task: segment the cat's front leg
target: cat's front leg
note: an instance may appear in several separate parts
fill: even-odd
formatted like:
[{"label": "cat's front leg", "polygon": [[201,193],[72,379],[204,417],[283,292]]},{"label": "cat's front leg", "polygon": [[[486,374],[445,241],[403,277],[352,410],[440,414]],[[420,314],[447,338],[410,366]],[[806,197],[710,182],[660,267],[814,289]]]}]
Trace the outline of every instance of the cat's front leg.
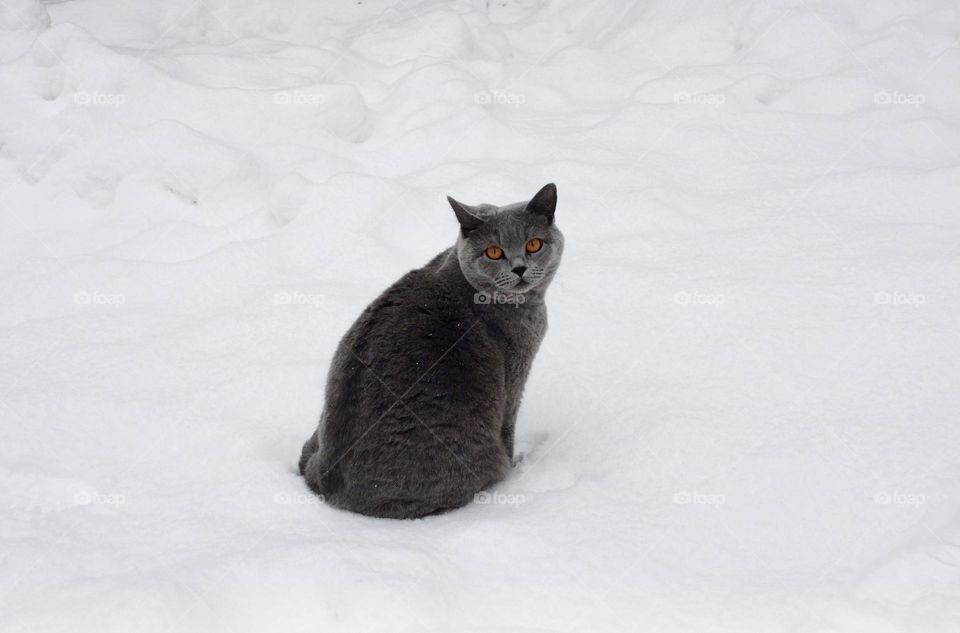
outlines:
[{"label": "cat's front leg", "polygon": [[301,456],[299,462],[299,471],[301,475],[304,475],[307,463],[312,455],[319,451],[318,428],[303,446]]},{"label": "cat's front leg", "polygon": [[513,463],[514,453],[514,447],[515,425],[519,407],[519,397],[508,404],[507,409],[501,429],[501,438],[508,457]]}]

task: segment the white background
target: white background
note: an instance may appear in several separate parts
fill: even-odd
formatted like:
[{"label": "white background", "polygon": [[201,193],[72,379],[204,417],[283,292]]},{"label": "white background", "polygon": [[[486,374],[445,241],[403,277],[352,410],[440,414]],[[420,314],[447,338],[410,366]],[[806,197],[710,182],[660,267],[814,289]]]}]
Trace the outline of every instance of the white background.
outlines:
[{"label": "white background", "polygon": [[[0,596],[4,631],[870,631],[952,631],[960,619],[960,447],[957,316],[960,263],[960,13],[955,2],[839,2],[377,1],[3,0],[0,4]],[[453,242],[457,224],[443,197],[502,204],[527,198],[550,180],[559,186],[558,223],[568,238],[564,262],[548,297],[552,326],[533,371],[517,427],[523,461],[485,502],[428,520],[400,522],[354,516],[318,504],[294,472],[301,444],[317,422],[329,358],[350,321],[387,285]]]}]

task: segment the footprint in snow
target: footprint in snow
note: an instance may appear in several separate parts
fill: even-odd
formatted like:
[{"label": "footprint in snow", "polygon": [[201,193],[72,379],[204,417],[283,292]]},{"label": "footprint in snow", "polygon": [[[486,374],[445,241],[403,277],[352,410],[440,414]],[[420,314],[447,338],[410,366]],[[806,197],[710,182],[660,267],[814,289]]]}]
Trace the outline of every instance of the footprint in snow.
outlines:
[{"label": "footprint in snow", "polygon": [[539,450],[541,446],[545,443],[548,438],[547,433],[541,433],[530,436],[517,438],[515,454],[513,461],[513,467],[519,467],[524,460],[530,460],[533,453]]},{"label": "footprint in snow", "polygon": [[511,479],[511,486],[523,491],[536,492],[545,492],[568,489],[576,483],[576,476],[568,469],[564,463],[551,459],[547,434],[538,434],[527,438],[519,438],[517,454],[514,460],[515,472]]}]

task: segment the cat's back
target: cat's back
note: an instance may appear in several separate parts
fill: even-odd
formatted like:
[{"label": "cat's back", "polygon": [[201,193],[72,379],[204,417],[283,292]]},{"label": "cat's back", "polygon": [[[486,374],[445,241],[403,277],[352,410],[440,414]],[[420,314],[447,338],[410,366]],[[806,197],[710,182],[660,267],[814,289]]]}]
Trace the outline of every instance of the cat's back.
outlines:
[{"label": "cat's back", "polygon": [[382,381],[399,395],[412,386],[415,381],[453,389],[487,361],[499,361],[499,349],[476,315],[472,296],[454,276],[444,274],[439,266],[449,251],[445,251],[421,268],[409,272],[387,289],[367,307],[344,337],[339,352],[345,362],[340,364],[342,369],[362,373],[370,372],[376,380]]},{"label": "cat's back", "polygon": [[356,325],[367,335],[385,335],[392,340],[412,335],[423,338],[427,341],[443,339],[443,334],[450,329],[441,326],[452,326],[456,330],[456,321],[469,319],[471,315],[470,305],[454,285],[438,271],[438,262],[446,253],[442,253],[421,268],[410,271],[380,294],[358,318]]}]

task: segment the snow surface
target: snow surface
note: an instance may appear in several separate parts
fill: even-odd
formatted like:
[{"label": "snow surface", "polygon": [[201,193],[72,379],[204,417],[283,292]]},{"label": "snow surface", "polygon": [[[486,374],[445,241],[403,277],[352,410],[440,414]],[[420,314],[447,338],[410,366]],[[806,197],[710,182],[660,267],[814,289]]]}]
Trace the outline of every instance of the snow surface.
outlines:
[{"label": "snow surface", "polygon": [[[499,0],[307,1],[1,0],[0,5],[0,483],[0,630],[7,631],[769,631],[828,632],[955,631],[960,618],[960,447],[957,320],[960,255],[960,11],[955,1],[658,2]],[[549,297],[551,330],[535,365],[517,427],[523,462],[482,503],[426,520],[399,522],[359,517],[318,504],[295,473],[297,457],[319,414],[327,365],[339,338],[359,311],[390,282],[452,243],[457,225],[442,196],[501,203],[524,199],[549,180],[558,183],[567,254]]]}]

